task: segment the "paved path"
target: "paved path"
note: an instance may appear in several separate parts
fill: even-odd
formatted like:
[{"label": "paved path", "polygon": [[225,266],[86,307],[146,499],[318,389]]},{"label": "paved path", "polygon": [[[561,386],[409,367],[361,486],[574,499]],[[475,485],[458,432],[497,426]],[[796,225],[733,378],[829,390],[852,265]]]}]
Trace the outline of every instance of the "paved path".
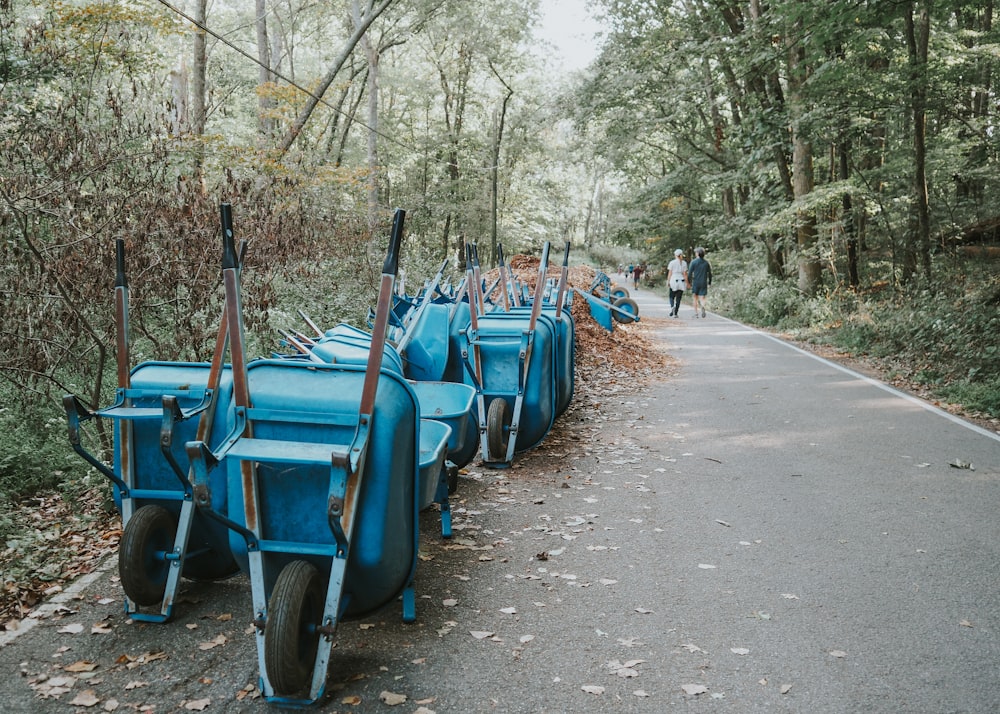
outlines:
[{"label": "paved path", "polygon": [[[1000,708],[1000,439],[867,379],[718,316],[666,318],[666,302],[641,289],[636,296],[643,322],[679,361],[675,376],[637,392],[625,386],[596,397],[579,397],[542,444],[506,471],[468,470],[454,504],[455,538],[437,538],[435,514],[424,513],[418,580],[418,623],[402,625],[397,605],[339,628],[331,662],[330,698],[321,711],[477,713],[718,712],[994,712]],[[116,699],[122,712],[153,704],[156,712],[185,711],[192,702],[210,712],[267,711],[253,693],[256,669],[246,580],[186,587],[175,622],[155,627],[122,620],[120,587],[106,571],[26,634],[0,647],[0,669],[24,674],[0,682],[5,711],[50,712],[83,711],[66,703],[89,688],[97,710]],[[378,701],[384,691],[408,696],[407,704],[391,707]],[[68,692],[53,697],[53,677],[75,677]],[[94,672],[72,673],[76,662],[94,662]]]},{"label": "paved path", "polygon": [[[671,510],[686,523],[688,541],[677,562],[677,591],[687,618],[698,618],[697,602],[705,603],[695,637],[701,647],[731,662],[706,672],[706,684],[717,676],[752,700],[756,681],[768,679],[768,687],[788,683],[797,697],[790,710],[835,711],[987,712],[1000,710],[1000,531],[996,512],[1000,499],[1000,438],[904,394],[761,333],[716,316],[696,320],[686,304],[677,319],[666,318],[662,301],[641,290],[635,298],[681,365],[677,378],[649,390],[646,396],[656,420],[647,429],[651,451],[672,437],[683,450],[670,483]],[[740,665],[727,656],[730,648],[749,649]],[[718,567],[693,572],[694,561]]]}]

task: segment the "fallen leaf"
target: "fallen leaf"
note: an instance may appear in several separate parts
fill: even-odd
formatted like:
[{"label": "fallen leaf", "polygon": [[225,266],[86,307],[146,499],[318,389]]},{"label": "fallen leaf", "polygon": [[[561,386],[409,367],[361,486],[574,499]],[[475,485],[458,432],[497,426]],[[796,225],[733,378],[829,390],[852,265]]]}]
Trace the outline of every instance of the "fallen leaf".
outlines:
[{"label": "fallen leaf", "polygon": [[791,593],[783,593],[781,598],[788,599],[798,599],[800,598],[796,595]]},{"label": "fallen leaf", "polygon": [[103,705],[102,709],[107,712],[111,712],[115,711],[119,708],[120,704],[117,699],[108,699]]},{"label": "fallen leaf", "polygon": [[87,689],[78,693],[70,703],[70,705],[77,706],[90,707],[94,706],[100,702],[95,693],[94,690]]},{"label": "fallen leaf", "polygon": [[715,522],[723,526],[727,527],[731,527],[731,524],[725,521],[717,518]]},{"label": "fallen leaf", "polygon": [[644,608],[640,607],[636,607],[634,611],[640,614],[652,614],[654,611]]},{"label": "fallen leaf", "polygon": [[698,684],[686,684],[682,685],[682,689],[686,694],[696,696],[702,694],[707,693],[708,690],[706,686]]},{"label": "fallen leaf", "polygon": [[827,653],[831,656],[837,658],[845,658],[848,654],[844,651],[838,650],[834,650]]},{"label": "fallen leaf", "polygon": [[600,584],[607,586],[613,585],[617,583],[618,581],[614,579],[605,579],[603,578],[599,580]]},{"label": "fallen leaf", "polygon": [[79,673],[80,672],[90,672],[95,670],[99,665],[96,663],[82,660],[63,667],[64,671]]},{"label": "fallen leaf", "polygon": [[516,614],[517,612],[516,608],[514,607],[506,607],[500,609],[500,612],[504,614]]},{"label": "fallen leaf", "polygon": [[395,693],[383,690],[379,695],[379,700],[389,706],[394,706],[402,704],[407,701],[407,695]]},{"label": "fallen leaf", "polygon": [[112,625],[110,621],[102,621],[93,624],[91,628],[91,634],[108,634],[112,633]]},{"label": "fallen leaf", "polygon": [[700,563],[699,565],[698,563],[698,568],[703,569],[716,569],[716,566],[711,564],[706,564]]},{"label": "fallen leaf", "polygon": [[354,695],[344,697],[341,701],[341,704],[355,706],[361,704],[362,700],[360,696]]},{"label": "fallen leaf", "polygon": [[211,701],[209,698],[194,700],[184,703],[184,709],[190,711],[203,711],[210,705]]},{"label": "fallen leaf", "polygon": [[749,654],[750,650],[746,648],[731,648],[731,652],[738,655],[745,655]]},{"label": "fallen leaf", "polygon": [[961,620],[959,624],[964,627],[972,628],[973,626],[971,622],[965,619]]},{"label": "fallen leaf", "polygon": [[84,625],[76,623],[72,623],[64,626],[56,631],[59,633],[64,634],[78,634],[84,630]]},{"label": "fallen leaf", "polygon": [[436,712],[426,707],[422,706],[415,710],[414,714],[436,714]]},{"label": "fallen leaf", "polygon": [[200,643],[198,646],[199,650],[206,651],[214,648],[218,646],[223,645],[228,641],[224,634],[220,634],[210,641]]},{"label": "fallen leaf", "polygon": [[605,689],[603,686],[595,685],[584,685],[580,688],[585,692],[590,694],[599,695],[604,693]]},{"label": "fallen leaf", "polygon": [[522,644],[525,644],[533,640],[536,637],[533,635],[524,635],[519,638],[519,642]]},{"label": "fallen leaf", "polygon": [[781,694],[786,694],[791,690],[793,685],[789,684],[785,684],[781,686],[780,691]]},{"label": "fallen leaf", "polygon": [[697,646],[692,643],[689,643],[682,645],[682,648],[687,650],[692,653],[700,652],[704,653],[704,650]]},{"label": "fallen leaf", "polygon": [[445,607],[452,607],[457,606],[458,600],[453,598],[449,598],[442,601],[442,605]]},{"label": "fallen leaf", "polygon": [[494,634],[493,632],[483,631],[470,631],[470,633],[475,639],[480,640],[492,637]]},{"label": "fallen leaf", "polygon": [[648,693],[643,690],[635,690],[632,695],[641,698],[646,698],[650,696]]}]

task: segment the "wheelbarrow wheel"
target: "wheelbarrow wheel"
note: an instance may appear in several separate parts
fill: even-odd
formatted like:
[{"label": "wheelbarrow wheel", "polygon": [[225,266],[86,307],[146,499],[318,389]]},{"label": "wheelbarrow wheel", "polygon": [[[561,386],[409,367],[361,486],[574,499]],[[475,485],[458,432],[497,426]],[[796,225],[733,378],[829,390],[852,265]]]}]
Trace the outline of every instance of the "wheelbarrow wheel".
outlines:
[{"label": "wheelbarrow wheel", "polygon": [[176,527],[174,516],[166,509],[157,505],[145,505],[136,510],[125,525],[119,549],[119,573],[122,586],[127,596],[140,606],[151,606],[162,602],[171,563],[164,556],[173,550]]},{"label": "wheelbarrow wheel", "polygon": [[613,318],[619,322],[627,324],[635,321],[635,318],[638,314],[638,306],[635,301],[628,297],[624,297],[617,300],[613,303],[615,307],[620,309],[613,311]]},{"label": "wheelbarrow wheel", "polygon": [[264,635],[264,657],[268,678],[276,693],[283,695],[294,695],[306,688],[310,682],[317,654],[319,631],[324,609],[325,593],[321,576],[317,569],[307,561],[295,560],[284,567],[278,577],[268,605],[269,610]]},{"label": "wheelbarrow wheel", "polygon": [[629,291],[625,286],[613,285],[610,292],[610,295],[613,300],[617,300],[623,298],[629,298],[630,296]]},{"label": "wheelbarrow wheel", "polygon": [[509,407],[505,399],[497,397],[490,402],[487,415],[487,444],[489,452],[489,458],[492,460],[505,458],[508,447],[509,429],[511,417]]}]

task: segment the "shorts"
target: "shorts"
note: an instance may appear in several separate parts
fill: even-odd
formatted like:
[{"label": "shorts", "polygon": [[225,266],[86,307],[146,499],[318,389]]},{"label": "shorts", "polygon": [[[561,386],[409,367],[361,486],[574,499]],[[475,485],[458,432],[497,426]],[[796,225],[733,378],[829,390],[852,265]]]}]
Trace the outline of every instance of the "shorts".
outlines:
[{"label": "shorts", "polygon": [[703,284],[701,285],[693,285],[691,289],[692,294],[698,296],[707,296],[708,288],[707,290],[707,285]]}]

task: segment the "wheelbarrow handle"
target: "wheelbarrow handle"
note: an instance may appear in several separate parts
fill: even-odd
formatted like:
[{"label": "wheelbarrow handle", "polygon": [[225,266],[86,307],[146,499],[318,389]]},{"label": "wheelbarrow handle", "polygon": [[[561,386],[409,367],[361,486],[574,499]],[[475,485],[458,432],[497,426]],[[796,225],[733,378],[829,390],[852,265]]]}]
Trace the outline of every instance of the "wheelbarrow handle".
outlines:
[{"label": "wheelbarrow handle", "polygon": [[239,259],[237,255],[235,245],[231,204],[224,202],[220,204],[220,216],[223,235],[223,259],[222,266],[223,270],[230,269],[236,269],[239,265]]},{"label": "wheelbarrow handle", "polygon": [[383,265],[382,274],[387,275],[396,276],[398,272],[398,268],[400,248],[402,239],[405,216],[405,210],[401,208],[397,208],[395,212],[393,224],[390,239],[390,245]]},{"label": "wheelbarrow handle", "polygon": [[116,240],[116,276],[114,286],[117,288],[127,288],[127,284],[125,262],[125,240],[120,238]]}]

